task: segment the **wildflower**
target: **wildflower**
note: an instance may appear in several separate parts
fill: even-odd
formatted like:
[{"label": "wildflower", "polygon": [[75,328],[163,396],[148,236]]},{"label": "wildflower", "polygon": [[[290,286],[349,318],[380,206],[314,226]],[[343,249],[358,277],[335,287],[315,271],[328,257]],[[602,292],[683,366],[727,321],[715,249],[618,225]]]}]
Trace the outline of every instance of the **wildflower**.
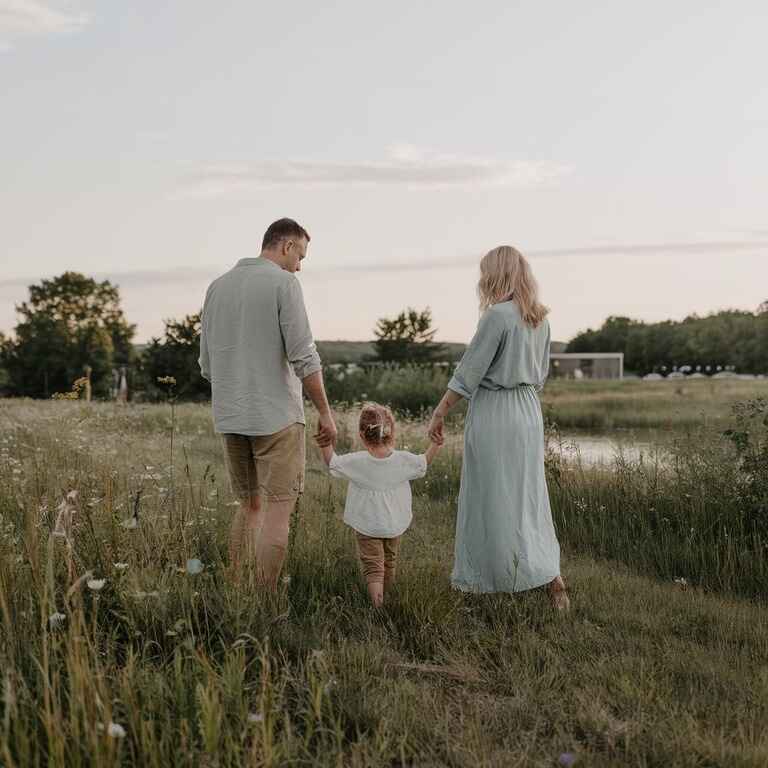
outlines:
[{"label": "wildflower", "polygon": [[70,495],[68,494],[66,498],[62,500],[57,509],[57,516],[52,536],[68,539],[71,537],[73,521],[73,517],[76,511],[69,503]]},{"label": "wildflower", "polygon": [[133,529],[137,528],[138,524],[138,519],[136,515],[134,515],[122,521],[121,524],[122,527],[128,529]]},{"label": "wildflower", "polygon": [[123,571],[127,569],[129,565],[128,563],[120,562],[113,564],[115,569],[121,571]]},{"label": "wildflower", "polygon": [[558,759],[558,764],[564,768],[569,768],[574,765],[577,761],[577,756],[573,753],[569,752],[565,752],[560,755]]},{"label": "wildflower", "polygon": [[66,615],[62,613],[58,612],[54,612],[49,618],[49,624],[52,629],[56,629],[60,627],[66,620]]},{"label": "wildflower", "polygon": [[199,559],[195,558],[187,559],[186,568],[186,572],[190,575],[196,575],[202,572],[204,568],[203,563]]},{"label": "wildflower", "polygon": [[674,578],[674,582],[682,588],[685,588],[689,585],[685,577]]},{"label": "wildflower", "polygon": [[126,737],[126,732],[124,728],[119,724],[110,721],[107,732],[110,737],[118,739],[122,739]]},{"label": "wildflower", "polygon": [[102,590],[106,583],[106,579],[89,579],[87,583],[88,588],[92,590],[97,592]]},{"label": "wildflower", "polygon": [[248,714],[248,722],[253,723],[259,723],[263,722],[264,718],[263,714],[259,712],[252,712]]}]

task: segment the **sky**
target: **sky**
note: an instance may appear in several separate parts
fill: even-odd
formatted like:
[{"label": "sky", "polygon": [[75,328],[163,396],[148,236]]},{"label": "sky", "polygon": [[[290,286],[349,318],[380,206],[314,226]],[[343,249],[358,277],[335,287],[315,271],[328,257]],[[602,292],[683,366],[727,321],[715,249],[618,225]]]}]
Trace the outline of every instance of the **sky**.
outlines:
[{"label": "sky", "polygon": [[768,297],[768,52],[768,5],[762,1],[552,1],[256,3],[249,1],[0,0],[0,332],[15,326],[15,304],[27,298],[27,285],[71,269],[118,283],[128,319],[138,325],[137,342],[162,334],[164,320],[199,311],[207,283],[243,257],[258,255],[263,232],[272,220],[290,215],[313,236],[300,278],[316,339],[370,339],[376,320],[407,307],[431,307],[440,340],[467,341],[479,319],[475,290],[480,256],[499,244],[512,244],[528,255],[550,312],[553,338],[564,340],[614,314],[652,321],[731,308],[753,310]]}]

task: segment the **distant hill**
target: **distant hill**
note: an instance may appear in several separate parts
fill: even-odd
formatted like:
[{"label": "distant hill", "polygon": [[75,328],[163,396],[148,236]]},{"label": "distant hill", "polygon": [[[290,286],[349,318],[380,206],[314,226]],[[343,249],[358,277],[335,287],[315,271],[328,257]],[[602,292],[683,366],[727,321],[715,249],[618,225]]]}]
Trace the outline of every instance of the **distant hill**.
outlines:
[{"label": "distant hill", "polygon": [[[374,355],[374,349],[373,342],[362,342],[338,340],[334,341],[316,341],[319,353],[324,364],[349,363],[360,363]],[[466,344],[445,342],[445,346],[449,349],[445,360],[449,362],[458,362],[466,349]],[[566,344],[562,342],[552,342],[552,352],[564,351]],[[134,348],[137,354],[141,354],[148,344],[135,344]]]}]

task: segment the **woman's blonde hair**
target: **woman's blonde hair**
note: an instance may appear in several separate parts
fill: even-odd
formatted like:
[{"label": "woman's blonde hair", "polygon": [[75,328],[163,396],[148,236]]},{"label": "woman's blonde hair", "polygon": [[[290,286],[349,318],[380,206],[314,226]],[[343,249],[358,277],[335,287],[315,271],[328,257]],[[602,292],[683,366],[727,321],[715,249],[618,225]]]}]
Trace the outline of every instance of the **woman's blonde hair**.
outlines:
[{"label": "woman's blonde hair", "polygon": [[538,300],[538,286],[528,262],[518,250],[510,246],[500,246],[488,252],[482,259],[480,265],[481,274],[478,284],[478,292],[481,310],[485,310],[497,303],[510,300],[514,300],[518,307],[524,322],[533,327],[537,327],[547,315],[550,310]]},{"label": "woman's blonde hair", "polygon": [[387,407],[376,403],[364,403],[359,420],[359,431],[365,443],[372,446],[393,445],[395,437],[395,421],[391,410]]}]

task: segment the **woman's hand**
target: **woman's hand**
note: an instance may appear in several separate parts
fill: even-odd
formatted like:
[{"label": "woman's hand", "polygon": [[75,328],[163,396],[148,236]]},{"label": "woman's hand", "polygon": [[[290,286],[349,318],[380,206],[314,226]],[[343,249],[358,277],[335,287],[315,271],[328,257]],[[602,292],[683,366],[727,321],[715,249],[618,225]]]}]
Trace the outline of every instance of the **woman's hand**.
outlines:
[{"label": "woman's hand", "polygon": [[434,411],[428,427],[428,435],[430,440],[437,445],[443,445],[445,437],[444,436],[444,417],[438,410]]}]

